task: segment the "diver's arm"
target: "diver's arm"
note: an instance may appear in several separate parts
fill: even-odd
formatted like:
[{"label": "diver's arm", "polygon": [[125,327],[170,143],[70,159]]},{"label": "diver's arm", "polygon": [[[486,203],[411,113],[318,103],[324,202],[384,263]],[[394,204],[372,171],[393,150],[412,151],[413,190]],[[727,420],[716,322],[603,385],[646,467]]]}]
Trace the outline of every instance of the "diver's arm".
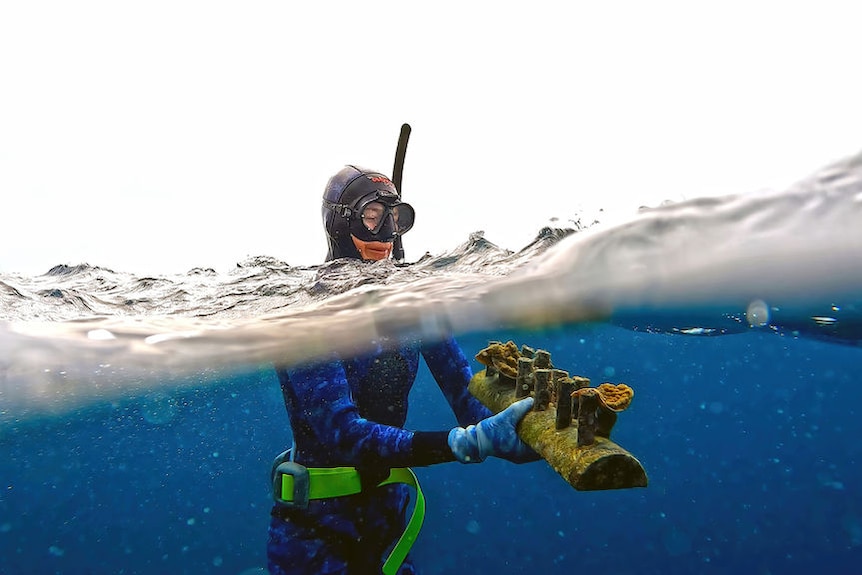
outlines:
[{"label": "diver's arm", "polygon": [[342,465],[394,467],[422,466],[456,460],[448,444],[448,431],[415,432],[400,428],[379,424],[361,417],[350,396],[349,385],[341,361],[333,360],[321,364],[288,370],[291,400],[294,404],[294,411],[300,411],[304,422],[311,426],[319,443],[329,448],[329,453],[322,456],[331,459],[329,465],[338,466]]},{"label": "diver's arm", "polygon": [[460,426],[466,426],[475,423],[492,415],[491,411],[483,405],[469,392],[467,387],[473,374],[469,363],[462,350],[454,338],[450,336],[443,340],[430,343],[422,343],[422,354],[432,374],[452,409]]}]

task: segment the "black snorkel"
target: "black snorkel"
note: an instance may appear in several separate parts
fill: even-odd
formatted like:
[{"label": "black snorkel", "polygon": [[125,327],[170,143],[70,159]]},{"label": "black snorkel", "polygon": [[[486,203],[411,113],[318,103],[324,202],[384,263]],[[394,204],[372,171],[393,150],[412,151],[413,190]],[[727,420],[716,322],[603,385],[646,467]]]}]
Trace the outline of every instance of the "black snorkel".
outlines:
[{"label": "black snorkel", "polygon": [[[395,156],[392,178],[392,182],[399,193],[403,198],[401,185],[405,155],[411,130],[410,124],[404,123],[401,128]],[[395,237],[393,244],[392,258],[397,262],[402,262],[405,256],[402,244],[402,238],[400,234]]]}]

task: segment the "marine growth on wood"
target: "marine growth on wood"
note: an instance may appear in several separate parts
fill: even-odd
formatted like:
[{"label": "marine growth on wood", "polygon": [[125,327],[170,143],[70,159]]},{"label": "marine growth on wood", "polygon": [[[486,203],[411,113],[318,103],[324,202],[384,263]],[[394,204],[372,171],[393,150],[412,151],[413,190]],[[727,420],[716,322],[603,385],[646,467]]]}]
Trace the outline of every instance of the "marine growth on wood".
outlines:
[{"label": "marine growth on wood", "polygon": [[492,342],[475,356],[486,368],[471,379],[469,391],[492,411],[499,412],[515,401],[528,396],[534,396],[533,410],[524,417],[518,428],[519,436],[538,453],[575,489],[582,491],[647,487],[648,480],[643,465],[632,455],[609,437],[620,413],[630,407],[635,391],[627,384],[606,382],[591,388],[590,378],[570,374],[552,364],[550,353],[544,350],[535,350],[525,345],[520,347],[510,342]]}]

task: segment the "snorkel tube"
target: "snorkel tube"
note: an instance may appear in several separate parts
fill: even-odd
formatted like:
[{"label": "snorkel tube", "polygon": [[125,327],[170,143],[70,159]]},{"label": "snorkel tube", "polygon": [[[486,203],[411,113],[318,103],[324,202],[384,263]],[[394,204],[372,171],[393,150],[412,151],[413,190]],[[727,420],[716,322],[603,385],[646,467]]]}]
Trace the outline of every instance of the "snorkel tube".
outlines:
[{"label": "snorkel tube", "polygon": [[[392,178],[392,182],[401,196],[401,185],[405,155],[408,142],[411,131],[411,126],[405,122],[401,128],[395,156]],[[402,262],[405,256],[402,244],[402,238],[400,234],[393,240],[393,248],[392,257],[397,262]]]}]

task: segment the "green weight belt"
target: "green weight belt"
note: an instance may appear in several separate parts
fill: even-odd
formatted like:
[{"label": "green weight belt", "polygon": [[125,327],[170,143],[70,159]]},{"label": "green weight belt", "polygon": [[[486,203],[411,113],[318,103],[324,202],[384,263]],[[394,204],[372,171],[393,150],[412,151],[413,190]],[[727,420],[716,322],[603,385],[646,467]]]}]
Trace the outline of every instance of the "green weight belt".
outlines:
[{"label": "green weight belt", "polygon": [[[353,467],[319,468],[307,468],[296,463],[287,461],[279,464],[273,477],[273,489],[275,502],[282,506],[292,508],[305,508],[310,500],[331,498],[357,494],[361,492],[362,488],[358,471]],[[416,475],[410,468],[393,468],[388,477],[377,486],[400,483],[414,487],[418,495],[412,514],[404,531],[383,566],[383,575],[394,575],[405,559],[417,537],[423,523],[425,512],[425,500]]]}]

